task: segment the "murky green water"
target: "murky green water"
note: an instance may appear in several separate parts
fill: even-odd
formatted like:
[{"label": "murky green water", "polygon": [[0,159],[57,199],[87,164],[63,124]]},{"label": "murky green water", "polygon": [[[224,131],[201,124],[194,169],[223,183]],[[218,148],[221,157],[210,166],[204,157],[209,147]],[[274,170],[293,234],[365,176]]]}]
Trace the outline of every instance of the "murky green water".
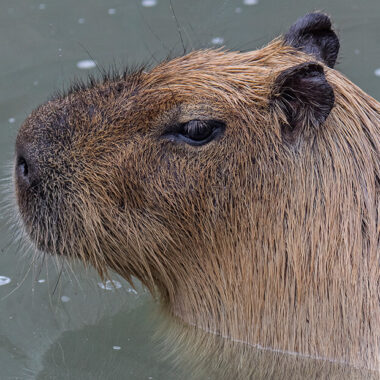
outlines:
[{"label": "murky green water", "polygon": [[[338,69],[375,98],[380,99],[380,2],[376,0],[367,1],[339,0],[332,1],[224,0],[172,0],[179,27],[173,17],[168,0],[120,0],[62,1],[0,0],[0,148],[1,178],[8,177],[7,163],[13,159],[13,144],[20,124],[30,111],[55,91],[63,88],[75,77],[82,77],[97,69],[91,67],[91,60],[95,60],[101,66],[132,64],[157,61],[171,53],[180,53],[182,49],[178,28],[187,49],[224,45],[231,49],[253,49],[261,46],[286,30],[296,18],[310,11],[322,9],[331,14],[338,28],[342,45]],[[61,270],[49,259],[31,267],[32,253],[17,241],[17,229],[9,230],[6,226],[10,216],[2,207],[0,226],[0,334],[0,379],[174,379],[191,377],[174,369],[170,361],[161,359],[152,337],[155,328],[152,318],[156,312],[150,297],[140,286],[135,291],[123,280],[114,275],[120,286],[116,289],[102,289],[96,274],[81,267]],[[11,190],[10,181],[3,184]]]}]

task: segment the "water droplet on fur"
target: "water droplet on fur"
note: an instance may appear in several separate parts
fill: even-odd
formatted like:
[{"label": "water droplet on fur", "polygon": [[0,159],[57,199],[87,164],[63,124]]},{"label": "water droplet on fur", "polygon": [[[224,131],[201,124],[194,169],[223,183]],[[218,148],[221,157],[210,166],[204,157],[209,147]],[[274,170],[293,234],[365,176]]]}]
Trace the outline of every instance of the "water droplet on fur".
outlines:
[{"label": "water droplet on fur", "polygon": [[78,21],[79,24],[84,24],[85,23],[85,19],[83,18],[79,18]]},{"label": "water droplet on fur", "polygon": [[246,5],[254,5],[258,4],[258,0],[245,0],[242,2]]},{"label": "water droplet on fur", "polygon": [[212,44],[219,44],[219,45],[224,43],[224,38],[220,37],[216,37],[211,40]]},{"label": "water droplet on fur", "polygon": [[113,349],[116,350],[121,350],[121,346],[113,346]]},{"label": "water droplet on fur", "polygon": [[157,5],[157,0],[142,0],[141,4],[143,5],[141,6],[148,7],[152,7],[156,5]]},{"label": "water droplet on fur", "polygon": [[108,14],[110,15],[114,15],[116,13],[116,9],[112,8],[108,9]]},{"label": "water droplet on fur", "polygon": [[380,77],[380,68],[377,68],[374,72],[375,75]]},{"label": "water droplet on fur", "polygon": [[128,293],[132,293],[137,295],[138,294],[136,290],[132,288],[128,288],[127,292],[128,290]]},{"label": "water droplet on fur", "polygon": [[15,122],[15,118],[12,117],[8,119],[9,124],[10,123],[14,123]]},{"label": "water droplet on fur", "polygon": [[47,281],[44,279],[40,279],[39,278],[38,283],[44,283]]},{"label": "water droplet on fur", "polygon": [[122,287],[121,283],[115,280],[111,281],[112,280],[108,280],[104,283],[98,283],[98,286],[103,289],[108,290],[113,290],[118,289]]},{"label": "water droplet on fur", "polygon": [[0,276],[0,286],[2,286],[10,283],[11,281],[11,279],[5,276]]},{"label": "water droplet on fur", "polygon": [[96,67],[96,62],[92,60],[82,60],[78,62],[77,63],[77,67],[80,69],[90,69]]},{"label": "water droplet on fur", "polygon": [[61,299],[61,301],[65,303],[70,301],[70,297],[66,296],[62,296]]}]

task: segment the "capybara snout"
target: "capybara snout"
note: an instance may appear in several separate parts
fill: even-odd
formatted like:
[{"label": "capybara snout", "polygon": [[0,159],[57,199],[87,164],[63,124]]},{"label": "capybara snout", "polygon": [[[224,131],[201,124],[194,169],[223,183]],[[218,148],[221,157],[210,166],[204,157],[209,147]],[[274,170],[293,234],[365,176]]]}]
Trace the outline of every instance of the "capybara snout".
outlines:
[{"label": "capybara snout", "polygon": [[338,54],[339,41],[326,14],[313,13],[297,21],[286,34],[259,50],[243,53],[220,50],[200,50],[162,63],[153,68],[104,77],[87,85],[78,85],[36,109],[22,125],[16,143],[15,182],[19,209],[27,234],[39,249],[53,254],[76,257],[92,265],[104,276],[110,267],[130,281],[134,275],[154,293],[171,313],[204,330],[265,347],[315,356],[373,368],[379,368],[380,315],[378,298],[379,268],[379,141],[380,105],[333,68]]}]

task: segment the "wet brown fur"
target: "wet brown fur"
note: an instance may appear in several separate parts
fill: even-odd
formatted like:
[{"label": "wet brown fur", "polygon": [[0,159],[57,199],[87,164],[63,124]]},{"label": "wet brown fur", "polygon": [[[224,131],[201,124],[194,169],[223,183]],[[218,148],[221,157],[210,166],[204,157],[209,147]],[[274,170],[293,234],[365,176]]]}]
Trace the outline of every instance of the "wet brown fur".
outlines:
[{"label": "wet brown fur", "polygon": [[[296,145],[284,143],[281,134],[281,124],[286,115],[269,101],[274,95],[276,78],[284,69],[316,59],[283,44],[281,37],[260,50],[244,53],[215,50],[202,50],[162,63],[148,72],[139,72],[120,79],[109,80],[53,100],[38,108],[24,123],[17,141],[46,147],[44,155],[34,154],[46,184],[32,196],[18,191],[18,202],[27,232],[41,248],[57,254],[75,256],[93,265],[104,277],[110,267],[130,281],[134,275],[160,298],[165,308],[188,323],[222,336],[264,347],[345,362],[360,367],[380,369],[380,310],[379,306],[380,214],[380,105],[337,71],[324,66],[325,75],[335,92],[335,105],[325,123],[316,129],[310,115],[306,115],[303,136]],[[166,126],[197,118],[220,119],[227,123],[223,137],[201,147],[178,144],[161,137]]]}]

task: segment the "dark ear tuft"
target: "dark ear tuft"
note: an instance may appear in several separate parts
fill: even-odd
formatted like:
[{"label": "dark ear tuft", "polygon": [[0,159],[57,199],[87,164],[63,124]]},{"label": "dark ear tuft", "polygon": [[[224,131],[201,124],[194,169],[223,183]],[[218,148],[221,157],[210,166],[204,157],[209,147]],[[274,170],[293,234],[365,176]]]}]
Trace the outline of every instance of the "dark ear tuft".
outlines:
[{"label": "dark ear tuft", "polygon": [[283,71],[276,79],[273,90],[271,100],[272,107],[279,107],[287,119],[282,126],[282,133],[284,140],[290,143],[295,143],[302,134],[306,127],[310,126],[316,128],[325,122],[334,104],[335,98],[333,89],[326,79],[324,73],[323,67],[316,62],[308,62],[290,68]]},{"label": "dark ear tuft", "polygon": [[332,68],[334,67],[339,50],[340,45],[338,37],[332,29],[331,21],[328,16],[321,13],[311,13],[297,20],[290,28],[288,32],[285,36],[285,43],[308,54],[312,55]]}]

